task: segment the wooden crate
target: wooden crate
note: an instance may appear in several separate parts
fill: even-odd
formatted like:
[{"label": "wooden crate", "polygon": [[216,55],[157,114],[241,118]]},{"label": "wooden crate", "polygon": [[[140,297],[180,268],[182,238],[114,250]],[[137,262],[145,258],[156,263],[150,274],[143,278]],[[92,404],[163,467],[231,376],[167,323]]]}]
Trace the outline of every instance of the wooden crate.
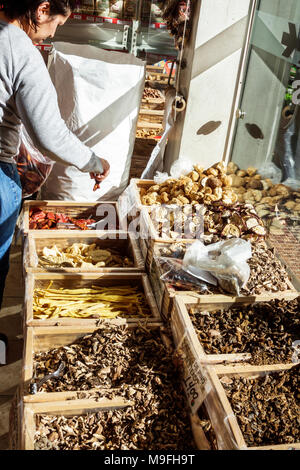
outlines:
[{"label": "wooden crate", "polygon": [[[149,279],[161,314],[164,319],[168,319],[172,310],[174,297],[179,296],[183,298],[186,302],[197,303],[206,305],[211,304],[228,304],[228,305],[241,303],[245,304],[257,301],[269,301],[273,299],[279,299],[292,300],[298,296],[298,291],[290,280],[286,281],[290,289],[276,292],[265,291],[264,293],[247,296],[243,295],[235,296],[228,294],[203,294],[197,293],[196,290],[181,290],[174,288],[171,284],[161,280],[160,278],[164,273],[159,263],[156,258],[161,256],[161,250],[171,245],[169,242],[158,242],[154,240],[146,246],[145,240],[143,240],[143,247],[141,247],[142,254],[145,259],[146,270],[149,275]],[[195,240],[180,240],[179,243],[185,245],[191,244]]]},{"label": "wooden crate", "polygon": [[[189,313],[188,308],[197,305],[197,301],[193,302],[187,297],[182,297],[178,295],[174,297],[174,303],[171,315],[171,324],[174,338],[180,338],[187,330],[189,340],[192,345],[192,349],[195,355],[195,360],[199,360],[203,364],[236,363],[238,368],[245,367],[245,368],[249,367],[247,363],[251,358],[251,353],[210,354],[207,354],[199,339]],[[220,317],[224,310],[234,307],[238,303],[227,302],[212,302],[199,304],[199,308],[201,312],[210,312],[220,309]],[[249,302],[247,303],[243,303],[243,306],[247,306],[256,302]]]},{"label": "wooden crate", "polygon": [[21,446],[20,450],[34,450],[34,438],[36,430],[36,416],[41,414],[44,415],[69,416],[83,415],[85,414],[123,408],[132,405],[132,401],[125,400],[121,397],[117,397],[111,400],[103,398],[97,401],[86,399],[67,401],[63,399],[61,401],[34,403],[24,403],[23,417],[21,431]]},{"label": "wooden crate", "polygon": [[[33,272],[67,272],[71,273],[88,272],[110,273],[111,272],[119,273],[126,272],[143,272],[145,268],[144,262],[137,242],[130,233],[122,232],[106,232],[96,235],[91,231],[84,231],[80,234],[69,231],[67,233],[57,233],[53,230],[49,235],[48,231],[37,230],[30,232],[24,244],[24,265],[26,273]],[[88,268],[58,267],[48,267],[38,266],[38,258],[42,253],[45,247],[50,248],[54,245],[63,250],[75,243],[82,243],[90,245],[95,243],[99,249],[114,249],[123,256],[127,256],[135,264],[131,267],[100,267],[92,266]]]},{"label": "wooden crate", "polygon": [[[73,416],[84,415],[89,413],[100,412],[125,408],[132,405],[134,401],[125,400],[121,397],[117,397],[110,400],[104,398],[96,402],[92,400],[83,400],[61,401],[34,403],[24,403],[23,418],[21,429],[21,444],[19,450],[34,450],[34,439],[37,428],[36,419],[37,415],[44,415],[63,416],[68,417]],[[206,449],[206,440],[200,425],[191,414],[190,416],[191,424],[191,431],[194,437],[195,442],[199,450]]]},{"label": "wooden crate", "polygon": [[[209,413],[214,416],[214,425],[215,429],[223,430],[224,436],[223,442],[225,442],[224,449],[243,450],[281,450],[300,449],[300,443],[282,444],[278,444],[262,446],[247,446],[243,435],[224,388],[220,380],[221,377],[242,377],[254,379],[267,374],[291,369],[293,364],[288,365],[262,366],[248,366],[248,368],[243,367],[217,366],[208,368],[210,378],[213,388],[212,396],[215,398],[209,401]],[[216,413],[216,406],[219,407]],[[227,442],[231,443],[229,447]]]},{"label": "wooden crate", "polygon": [[[73,218],[92,218],[98,222],[111,215],[111,226],[108,227],[109,230],[123,230],[119,215],[117,202],[113,201],[93,202],[61,201],[25,201],[23,209],[24,216],[23,231],[25,235],[32,231],[35,232],[43,230],[29,230],[29,212],[31,208],[35,208],[37,207],[50,212],[61,213]],[[66,233],[70,233],[70,230],[63,229],[55,230],[56,233],[61,232]],[[71,230],[74,232],[82,233],[82,230]],[[100,232],[104,230],[96,230]]]},{"label": "wooden crate", "polygon": [[[79,390],[59,392],[41,392],[31,395],[29,392],[29,386],[33,378],[34,370],[34,354],[67,345],[86,335],[91,334],[99,328],[97,326],[83,325],[77,325],[75,326],[63,326],[59,328],[53,327],[28,327],[24,335],[24,355],[23,360],[24,364],[22,374],[22,394],[24,403],[34,403],[70,400],[77,398],[77,394],[83,392],[93,392],[95,389],[81,391]],[[138,323],[127,323],[123,320],[112,320],[106,323],[113,326],[120,325],[126,325],[132,329],[137,328]],[[148,329],[160,329],[163,323],[157,322],[146,325]],[[109,390],[117,390],[113,388]]]},{"label": "wooden crate", "polygon": [[85,319],[73,318],[35,319],[33,317],[33,297],[35,288],[47,288],[51,280],[53,289],[65,287],[72,289],[88,287],[89,289],[92,285],[109,287],[112,286],[131,285],[138,286],[140,291],[145,295],[151,313],[150,317],[139,318],[135,317],[127,318],[127,322],[138,322],[136,321],[147,322],[160,321],[161,319],[150,285],[147,275],[143,273],[115,273],[109,274],[87,273],[75,274],[67,273],[63,274],[53,273],[29,273],[26,279],[25,326],[46,326],[89,325],[94,326],[99,322],[100,318],[89,318]]}]

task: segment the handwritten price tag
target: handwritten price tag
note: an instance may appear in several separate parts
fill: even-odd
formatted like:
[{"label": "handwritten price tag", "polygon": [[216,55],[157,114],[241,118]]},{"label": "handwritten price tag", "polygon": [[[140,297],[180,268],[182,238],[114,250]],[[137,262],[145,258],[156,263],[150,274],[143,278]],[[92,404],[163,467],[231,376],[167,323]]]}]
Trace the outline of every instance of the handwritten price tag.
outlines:
[{"label": "handwritten price tag", "polygon": [[183,336],[181,341],[178,346],[176,351],[180,358],[181,362],[183,377],[183,383],[190,408],[193,414],[196,413],[210,391],[211,389],[211,385],[206,373],[205,368],[201,365],[197,359],[196,354],[192,345],[188,332],[186,331]]}]

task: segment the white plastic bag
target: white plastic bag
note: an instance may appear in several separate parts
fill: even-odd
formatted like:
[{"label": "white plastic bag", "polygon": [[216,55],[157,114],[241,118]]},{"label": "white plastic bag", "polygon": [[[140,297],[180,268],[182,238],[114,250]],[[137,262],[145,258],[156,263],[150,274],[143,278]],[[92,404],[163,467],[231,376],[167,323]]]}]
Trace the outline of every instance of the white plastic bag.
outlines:
[{"label": "white plastic bag", "polygon": [[155,183],[160,184],[164,183],[166,180],[170,178],[170,176],[165,171],[164,173],[157,171],[154,177],[154,179]]},{"label": "white plastic bag", "polygon": [[194,166],[192,162],[188,159],[184,158],[179,158],[178,160],[174,162],[170,170],[170,173],[171,177],[177,179],[181,177],[186,175],[192,171],[193,171]]},{"label": "white plastic bag", "polygon": [[97,191],[93,192],[93,183],[88,173],[83,173],[73,166],[66,166],[55,162],[51,176],[43,188],[42,199],[53,199],[82,201],[117,200],[119,196],[127,186],[131,164],[131,157],[134,149],[136,126],[144,87],[145,71],[145,62],[129,54],[118,52],[110,52],[91,46],[56,42],[50,59],[49,72],[57,92],[59,105],[62,116],[70,130],[75,133],[80,140],[91,148],[98,157],[108,160],[110,167],[110,174],[103,182]]},{"label": "white plastic bag", "polygon": [[206,246],[199,240],[195,241],[187,250],[183,260],[183,265],[187,271],[200,278],[203,279],[203,270],[206,271],[217,279],[220,286],[225,290],[235,295],[240,295],[240,289],[246,285],[250,275],[250,268],[246,261],[252,256],[251,242],[238,238],[231,239]]},{"label": "white plastic bag", "polygon": [[260,168],[259,168],[258,172],[261,176],[263,180],[267,178],[271,180],[274,184],[279,184],[282,178],[282,170],[277,167],[273,162],[268,162]]},{"label": "white plastic bag", "polygon": [[174,162],[170,170],[170,176],[169,174],[165,172],[161,172],[157,171],[154,177],[154,181],[158,184],[164,183],[167,179],[172,178],[178,179],[182,176],[186,175],[192,171],[194,167],[192,162],[190,160],[186,159],[178,159],[178,160]]}]

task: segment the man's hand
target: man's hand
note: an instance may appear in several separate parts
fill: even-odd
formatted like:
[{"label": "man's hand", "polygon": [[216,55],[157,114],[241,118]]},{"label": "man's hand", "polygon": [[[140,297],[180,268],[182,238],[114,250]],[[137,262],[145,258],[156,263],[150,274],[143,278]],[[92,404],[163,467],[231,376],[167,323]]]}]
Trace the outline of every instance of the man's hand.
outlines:
[{"label": "man's hand", "polygon": [[110,166],[107,160],[103,159],[100,159],[103,167],[103,173],[90,173],[90,176],[92,180],[93,178],[96,182],[94,186],[93,191],[95,191],[100,188],[100,184],[108,175],[110,171]]}]

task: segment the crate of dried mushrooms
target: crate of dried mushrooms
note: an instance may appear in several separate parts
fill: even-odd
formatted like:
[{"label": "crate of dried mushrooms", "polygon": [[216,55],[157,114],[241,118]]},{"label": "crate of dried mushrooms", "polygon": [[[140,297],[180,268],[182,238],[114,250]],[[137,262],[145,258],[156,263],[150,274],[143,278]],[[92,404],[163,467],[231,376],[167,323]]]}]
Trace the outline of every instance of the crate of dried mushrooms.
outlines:
[{"label": "crate of dried mushrooms", "polygon": [[[51,448],[56,449],[72,449],[77,443],[80,449],[92,449],[177,450],[196,449],[190,418],[190,412],[181,382],[181,374],[174,357],[174,347],[170,332],[160,324],[145,325],[139,324],[116,324],[103,321],[96,328],[86,327],[62,327],[58,330],[53,327],[29,327],[26,332],[25,363],[23,370],[24,402],[30,413],[24,413],[23,437],[29,425],[29,442],[37,449]],[[106,403],[106,408],[111,408],[111,414],[105,410],[103,401],[123,400],[118,410]],[[100,413],[91,419],[87,416],[85,403]],[[42,418],[35,421],[33,410],[38,410]],[[72,415],[77,417],[69,421],[65,418]],[[70,427],[74,438],[70,438]],[[79,432],[83,427],[87,432]],[[47,415],[53,415],[48,420]]]},{"label": "crate of dried mushrooms", "polygon": [[72,272],[70,273],[95,271],[100,272],[144,272],[144,263],[137,242],[131,234],[116,231],[112,232],[108,231],[103,234],[98,234],[96,237],[93,232],[87,231],[81,234],[69,232],[68,234],[52,232],[50,237],[48,233],[36,231],[29,234],[24,243],[24,264],[26,272]]},{"label": "crate of dried mushrooms", "polygon": [[[300,449],[299,406],[299,388],[300,368],[299,364],[278,367],[274,366],[249,366],[249,370],[237,369],[232,370],[224,366],[209,370],[216,397],[215,402],[222,403],[222,413],[215,413],[215,427],[223,430],[228,433],[231,438],[231,446],[226,448],[237,450],[293,450]],[[212,402],[210,410],[212,413],[215,406]],[[223,425],[226,418],[226,426]]]},{"label": "crate of dried mushrooms", "polygon": [[170,242],[191,239],[202,239],[205,244],[213,243],[235,237],[247,240],[257,241],[265,238],[267,232],[263,222],[257,213],[253,205],[240,203],[237,195],[232,187],[232,178],[227,173],[225,163],[219,162],[206,170],[198,165],[188,174],[177,179],[171,178],[160,184],[150,180],[131,180],[132,194],[136,199],[136,208],[143,209],[143,215],[140,220],[141,230],[149,246],[154,241],[163,241]]},{"label": "crate of dried mushrooms", "polygon": [[129,322],[144,321],[160,321],[160,315],[146,274],[138,273],[113,273],[109,274],[103,273],[79,273],[75,274],[67,273],[62,274],[56,273],[29,273],[26,278],[25,307],[25,322],[26,326],[65,325],[96,325],[100,319],[123,319]]},{"label": "crate of dried mushrooms", "polygon": [[234,304],[228,303],[218,304],[200,304],[187,302],[177,295],[171,317],[172,328],[178,336],[185,330],[189,330],[189,337],[194,349],[196,358],[207,363],[216,364],[239,363],[239,368],[243,365],[262,366],[280,364],[291,364],[297,361],[297,345],[300,338],[300,297],[293,300],[276,299],[265,302],[255,302],[248,304]]}]

